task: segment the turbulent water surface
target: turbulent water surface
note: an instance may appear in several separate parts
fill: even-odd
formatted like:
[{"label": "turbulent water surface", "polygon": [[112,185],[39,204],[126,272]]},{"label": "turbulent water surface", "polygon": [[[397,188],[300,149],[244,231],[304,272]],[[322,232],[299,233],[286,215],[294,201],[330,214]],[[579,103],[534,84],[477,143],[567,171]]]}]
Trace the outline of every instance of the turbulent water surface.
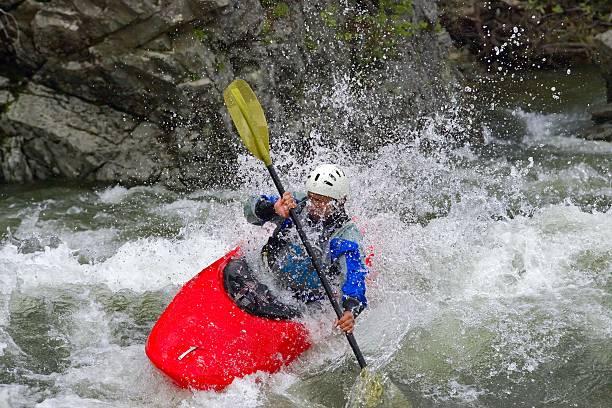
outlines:
[{"label": "turbulent water surface", "polygon": [[[537,97],[506,101],[501,113],[515,120],[511,132],[493,122],[485,128],[486,144],[442,153],[421,154],[418,147],[424,139],[440,137],[432,130],[423,130],[414,141],[388,146],[358,160],[338,159],[338,152],[320,149],[321,159],[340,160],[351,177],[354,194],[349,206],[376,249],[376,282],[369,288],[370,308],[360,317],[355,334],[371,366],[404,393],[415,406],[478,407],[612,407],[612,226],[611,143],[578,140],[575,135],[588,124],[584,104],[599,102],[602,90],[582,89],[562,74],[540,86],[541,79],[530,77],[531,88],[544,89]],[[183,282],[239,242],[257,248],[270,231],[250,225],[242,218],[242,201],[251,191],[274,191],[259,163],[246,156],[241,159],[240,171],[246,181],[241,191],[199,191],[183,195],[156,187],[40,185],[0,187],[0,227],[20,239],[37,238],[21,248],[5,234],[0,251],[0,407],[163,407],[310,406],[343,407],[352,396],[358,369],[344,338],[331,328],[332,314],[306,319],[317,345],[279,374],[251,376],[233,383],[224,393],[180,391],[150,365],[142,349],[151,326]],[[308,168],[293,167],[286,179],[297,189]],[[290,152],[276,157],[283,165],[292,163]],[[503,83],[495,89],[504,94]]]}]

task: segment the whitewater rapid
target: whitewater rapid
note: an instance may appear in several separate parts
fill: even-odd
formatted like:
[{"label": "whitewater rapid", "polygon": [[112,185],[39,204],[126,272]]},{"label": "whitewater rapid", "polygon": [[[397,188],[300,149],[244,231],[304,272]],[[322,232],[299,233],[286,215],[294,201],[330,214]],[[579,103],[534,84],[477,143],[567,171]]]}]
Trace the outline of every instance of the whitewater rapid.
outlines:
[{"label": "whitewater rapid", "polygon": [[[368,290],[370,308],[359,318],[355,335],[370,365],[403,391],[418,406],[609,406],[612,371],[612,214],[611,143],[578,140],[568,128],[585,118],[571,114],[548,114],[513,108],[510,112],[525,130],[514,140],[487,129],[486,144],[424,154],[419,147],[423,138],[440,137],[427,128],[414,139],[381,148],[374,154],[348,158],[326,148],[317,148],[318,160],[339,162],[350,177],[353,194],[347,208],[365,231],[366,243],[375,247],[375,280]],[[158,187],[36,185],[27,187],[3,186],[0,202],[1,226],[19,238],[57,236],[62,244],[26,254],[6,240],[0,248],[0,407],[177,407],[344,406],[350,397],[358,370],[343,336],[332,328],[332,311],[306,319],[316,345],[291,366],[274,375],[258,374],[236,381],[224,393],[179,390],[150,365],[144,353],[144,343],[152,324],[182,284],[237,244],[258,249],[271,231],[248,224],[242,215],[242,202],[249,194],[274,192],[261,164],[247,155],[240,157],[240,176],[245,180],[240,189],[177,193]],[[309,169],[288,151],[280,151],[274,156],[291,190],[301,189]]]}]

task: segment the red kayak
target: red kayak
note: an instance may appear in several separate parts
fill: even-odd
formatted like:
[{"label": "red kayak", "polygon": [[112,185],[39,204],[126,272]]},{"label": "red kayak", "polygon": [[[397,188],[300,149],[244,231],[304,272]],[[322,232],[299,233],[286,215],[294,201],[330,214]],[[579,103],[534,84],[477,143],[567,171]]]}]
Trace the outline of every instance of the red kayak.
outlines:
[{"label": "red kayak", "polygon": [[181,387],[185,388],[222,390],[234,380],[259,371],[275,373],[310,347],[307,328],[294,320],[272,319],[252,315],[239,308],[226,292],[224,285],[224,269],[228,262],[238,254],[238,247],[206,268],[184,285],[153,327],[145,347],[145,352],[154,365]]}]

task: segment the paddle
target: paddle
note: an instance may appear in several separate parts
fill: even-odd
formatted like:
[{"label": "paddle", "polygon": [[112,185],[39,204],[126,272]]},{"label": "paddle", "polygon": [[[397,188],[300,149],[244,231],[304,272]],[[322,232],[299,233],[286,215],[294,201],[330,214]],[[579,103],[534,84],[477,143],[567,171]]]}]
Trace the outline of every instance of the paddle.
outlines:
[{"label": "paddle", "polygon": [[[244,80],[236,79],[224,91],[224,100],[231,117],[244,144],[251,153],[265,164],[281,197],[285,191],[270,157],[269,134],[267,122],[262,108],[256,96],[248,84]],[[323,273],[323,268],[304,231],[300,220],[296,215],[295,209],[290,209],[290,217],[293,222],[323,286],[326,294],[339,320],[344,314],[334,296],[330,285]],[[345,333],[349,343],[361,368],[365,368],[367,364],[352,333]]]}]

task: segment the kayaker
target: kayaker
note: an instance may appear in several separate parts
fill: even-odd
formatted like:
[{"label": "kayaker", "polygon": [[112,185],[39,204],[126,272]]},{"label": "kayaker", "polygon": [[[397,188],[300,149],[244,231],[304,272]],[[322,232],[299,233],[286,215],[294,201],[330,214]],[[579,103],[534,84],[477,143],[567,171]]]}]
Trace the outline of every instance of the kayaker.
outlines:
[{"label": "kayaker", "polygon": [[[295,298],[308,304],[325,299],[324,289],[289,217],[289,210],[295,208],[315,249],[319,253],[328,279],[337,292],[341,292],[341,305],[345,314],[334,323],[345,332],[352,332],[358,315],[367,305],[365,280],[368,270],[365,265],[364,252],[361,246],[361,233],[345,212],[345,205],[349,192],[349,181],[342,169],[332,164],[322,164],[312,171],[306,182],[307,194],[285,193],[282,197],[262,195],[253,197],[245,204],[244,211],[248,221],[256,225],[274,222],[277,227],[262,250],[263,263],[271,270],[281,283],[293,292]],[[255,282],[245,261],[241,259],[234,261],[227,267],[235,271],[229,275],[240,276],[244,299],[251,303],[259,303],[265,307],[268,300],[274,309],[280,305],[269,292],[266,286]],[[290,307],[285,306],[288,314],[297,314]],[[237,286],[233,292],[239,291]]]}]

